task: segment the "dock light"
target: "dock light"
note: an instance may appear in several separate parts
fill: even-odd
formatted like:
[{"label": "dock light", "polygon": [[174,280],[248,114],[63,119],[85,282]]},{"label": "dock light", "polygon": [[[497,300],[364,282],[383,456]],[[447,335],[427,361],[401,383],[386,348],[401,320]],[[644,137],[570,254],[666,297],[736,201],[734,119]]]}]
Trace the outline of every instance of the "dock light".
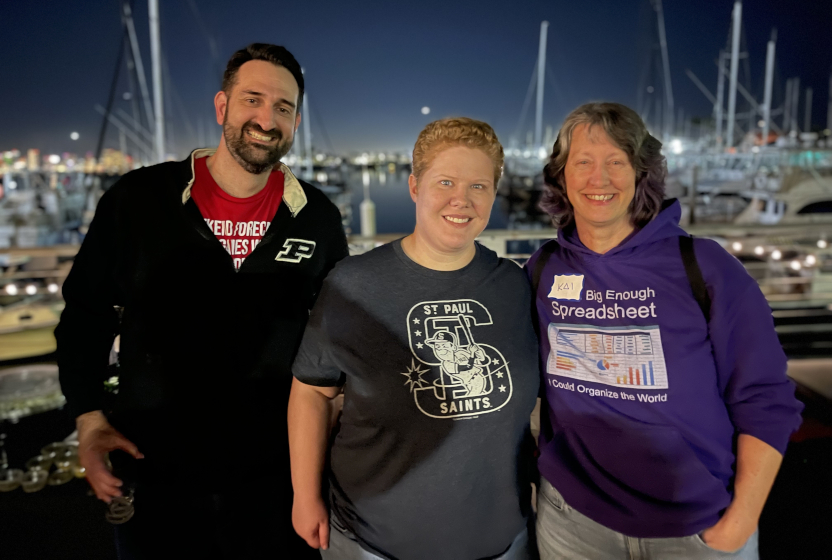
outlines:
[{"label": "dock light", "polygon": [[425,106],[421,108],[421,113],[424,115],[428,115],[430,112],[430,108],[427,106]]},{"label": "dock light", "polygon": [[50,283],[47,288],[48,292],[53,294],[57,293],[59,289],[58,285],[55,283]]},{"label": "dock light", "polygon": [[801,264],[799,261],[795,260],[792,260],[789,267],[796,271],[800,270],[801,268]]},{"label": "dock light", "polygon": [[822,249],[827,247],[827,241],[824,239],[820,239],[817,243],[817,247]]},{"label": "dock light", "polygon": [[669,146],[673,154],[681,154],[683,150],[682,143],[680,139],[676,138],[670,141]]},{"label": "dock light", "polygon": [[75,141],[79,139],[80,136],[78,132],[72,132],[70,135],[71,140]]},{"label": "dock light", "polygon": [[5,291],[7,294],[12,296],[17,295],[18,291],[17,285],[13,284],[7,284],[5,288]]},{"label": "dock light", "polygon": [[755,246],[754,252],[756,255],[761,256],[765,253],[765,250],[763,246],[757,246],[756,248]]},{"label": "dock light", "polygon": [[806,256],[805,263],[806,266],[814,266],[817,262],[815,255],[811,254],[810,254]]},{"label": "dock light", "polygon": [[741,242],[736,241],[732,243],[732,249],[737,252],[741,251],[743,247]]},{"label": "dock light", "polygon": [[782,258],[782,254],[781,251],[777,250],[774,250],[771,255],[771,258],[776,261],[781,259]]},{"label": "dock light", "polygon": [[25,290],[26,294],[31,295],[35,295],[37,292],[37,288],[34,284],[30,284],[26,286]]}]

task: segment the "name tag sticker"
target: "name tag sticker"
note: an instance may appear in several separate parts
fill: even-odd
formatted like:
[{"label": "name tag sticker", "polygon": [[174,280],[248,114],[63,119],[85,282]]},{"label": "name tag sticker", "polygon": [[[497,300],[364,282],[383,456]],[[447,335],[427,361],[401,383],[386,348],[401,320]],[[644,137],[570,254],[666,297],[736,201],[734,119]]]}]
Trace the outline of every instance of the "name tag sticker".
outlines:
[{"label": "name tag sticker", "polygon": [[555,275],[553,283],[548,297],[552,299],[565,300],[580,301],[582,295],[584,275],[574,274],[568,275]]}]

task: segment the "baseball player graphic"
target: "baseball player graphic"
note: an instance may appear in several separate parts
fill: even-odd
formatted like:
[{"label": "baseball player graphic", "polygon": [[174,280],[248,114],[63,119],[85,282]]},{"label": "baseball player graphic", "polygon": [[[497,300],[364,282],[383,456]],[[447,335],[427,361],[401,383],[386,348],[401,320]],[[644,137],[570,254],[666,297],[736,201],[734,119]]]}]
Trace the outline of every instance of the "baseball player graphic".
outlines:
[{"label": "baseball player graphic", "polygon": [[434,354],[440,362],[442,371],[464,387],[466,393],[455,396],[462,397],[471,397],[480,396],[487,393],[486,387],[487,375],[485,367],[489,360],[482,348],[473,340],[467,322],[463,316],[459,315],[459,320],[470,343],[467,348],[460,347],[454,334],[447,331],[436,332],[433,338],[428,339],[424,342],[433,349]]}]

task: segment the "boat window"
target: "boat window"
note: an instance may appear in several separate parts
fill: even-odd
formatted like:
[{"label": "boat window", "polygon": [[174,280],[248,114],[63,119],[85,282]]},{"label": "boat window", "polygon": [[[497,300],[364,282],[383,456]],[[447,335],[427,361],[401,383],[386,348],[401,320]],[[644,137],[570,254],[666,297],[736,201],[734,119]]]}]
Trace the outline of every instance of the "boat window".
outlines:
[{"label": "boat window", "polygon": [[826,200],[812,203],[805,206],[798,211],[797,214],[831,213],[832,213],[832,200]]}]

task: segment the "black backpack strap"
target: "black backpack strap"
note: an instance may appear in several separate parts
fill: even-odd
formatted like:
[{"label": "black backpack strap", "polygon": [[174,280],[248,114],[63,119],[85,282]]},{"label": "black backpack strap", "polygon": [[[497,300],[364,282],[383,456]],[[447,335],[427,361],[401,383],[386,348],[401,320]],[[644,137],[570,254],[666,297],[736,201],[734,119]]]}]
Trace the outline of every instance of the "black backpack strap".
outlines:
[{"label": "black backpack strap", "polygon": [[532,315],[534,328],[539,340],[540,334],[539,319],[536,306],[538,290],[543,271],[551,256],[555,249],[556,244],[553,240],[544,244],[532,270]]},{"label": "black backpack strap", "polygon": [[551,241],[544,244],[532,272],[532,282],[533,292],[536,298],[538,288],[543,271],[551,256],[555,249],[556,243]]},{"label": "black backpack strap", "polygon": [[680,250],[685,269],[694,297],[704,316],[708,324],[710,321],[711,300],[703,277],[695,255],[692,237],[684,236],[679,236],[679,242]]},{"label": "black backpack strap", "polygon": [[[532,270],[532,286],[533,290],[531,304],[531,313],[534,329],[539,341],[541,337],[540,328],[540,322],[537,310],[537,306],[538,290],[543,271],[553,253],[557,247],[557,243],[554,239],[543,245],[534,266]],[[549,442],[553,437],[551,424],[548,415],[548,407],[545,394],[546,390],[546,384],[541,382],[538,396],[541,400],[540,413],[540,433],[539,437]],[[540,476],[539,471],[532,474],[533,480],[539,491],[540,483]],[[535,457],[539,457],[539,446],[535,453]],[[537,461],[534,461],[535,472],[537,470]]]}]

